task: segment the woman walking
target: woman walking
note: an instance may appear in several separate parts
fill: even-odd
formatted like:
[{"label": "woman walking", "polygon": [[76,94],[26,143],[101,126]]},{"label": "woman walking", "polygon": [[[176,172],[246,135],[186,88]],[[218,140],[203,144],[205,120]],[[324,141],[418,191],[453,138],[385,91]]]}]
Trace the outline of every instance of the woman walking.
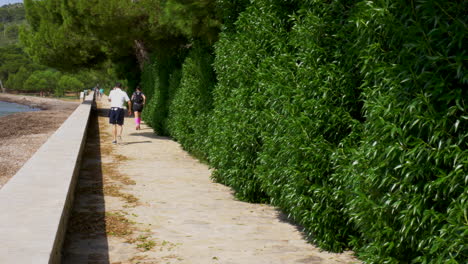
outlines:
[{"label": "woman walking", "polygon": [[142,92],[140,87],[138,85],[136,89],[131,98],[131,100],[133,104],[133,109],[135,116],[135,118],[136,130],[140,130],[141,117],[141,113],[145,104],[146,100],[146,98],[144,94]]}]

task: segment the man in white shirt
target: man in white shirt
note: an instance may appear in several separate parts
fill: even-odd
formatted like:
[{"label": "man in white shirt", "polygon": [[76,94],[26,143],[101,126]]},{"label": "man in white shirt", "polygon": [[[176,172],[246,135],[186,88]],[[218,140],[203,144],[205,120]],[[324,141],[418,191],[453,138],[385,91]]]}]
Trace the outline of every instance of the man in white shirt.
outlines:
[{"label": "man in white shirt", "polygon": [[108,99],[111,105],[109,116],[109,123],[113,125],[113,139],[112,143],[115,144],[117,143],[117,125],[119,128],[119,139],[121,139],[125,114],[124,107],[125,102],[129,103],[128,104],[128,112],[131,116],[131,102],[126,92],[121,89],[121,83],[117,83],[113,89],[110,93]]}]

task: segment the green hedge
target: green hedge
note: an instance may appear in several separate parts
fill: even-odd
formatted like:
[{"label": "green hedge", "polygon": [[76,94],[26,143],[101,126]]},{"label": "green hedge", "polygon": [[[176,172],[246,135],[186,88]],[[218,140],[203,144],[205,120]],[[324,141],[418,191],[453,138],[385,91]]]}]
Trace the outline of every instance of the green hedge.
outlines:
[{"label": "green hedge", "polygon": [[167,125],[171,136],[182,144],[184,148],[199,158],[205,160],[207,159],[208,124],[209,124],[213,102],[212,91],[216,81],[212,65],[214,56],[211,48],[200,42],[195,42],[191,50],[182,67],[182,74],[179,87],[176,91],[169,112]]},{"label": "green hedge", "polygon": [[[340,13],[341,5],[325,5],[316,13],[297,8],[298,13],[292,18],[293,10],[286,3],[267,1],[257,1],[241,14],[237,24],[237,34],[224,34],[217,45],[215,66],[219,81],[215,91],[215,113],[210,132],[212,148],[210,159],[216,169],[216,179],[233,187],[242,198],[252,201],[268,201],[280,207],[305,227],[308,234],[321,246],[328,249],[339,250],[346,246],[348,233],[352,232],[346,223],[341,179],[332,177],[334,169],[332,158],[343,148],[349,146],[347,138],[356,122],[350,112],[359,112],[361,104],[355,99],[359,97],[347,65],[335,65],[331,62],[342,60],[344,52],[331,36],[341,29],[339,23],[330,20]],[[312,25],[318,28],[316,32],[309,32]]]},{"label": "green hedge", "polygon": [[184,53],[182,53],[178,56],[155,56],[152,63],[145,66],[141,76],[142,89],[147,99],[147,104],[143,111],[142,116],[143,120],[155,130],[160,135],[169,135],[167,124],[168,115],[172,100],[179,86],[181,75],[180,62],[183,57]]},{"label": "green hedge", "polygon": [[468,159],[467,142],[468,130],[467,101],[468,97],[466,69],[466,50],[461,43],[467,43],[467,5],[462,2],[415,1],[411,6],[405,1],[360,2],[353,12],[350,23],[356,25],[352,37],[356,46],[355,52],[359,57],[357,64],[364,77],[361,84],[365,100],[364,109],[366,120],[360,146],[351,157],[354,165],[348,168],[347,180],[353,185],[354,196],[350,197],[348,206],[352,222],[358,227],[361,234],[360,251],[362,258],[378,262],[386,261],[397,263],[412,261],[438,263],[462,262],[468,260],[467,243],[467,191]]},{"label": "green hedge", "polygon": [[284,1],[262,0],[251,1],[219,0],[220,7],[241,3],[237,8],[222,12],[226,26],[214,48],[214,61],[211,48],[194,41],[188,56],[181,59],[157,59],[142,73],[144,89],[151,101],[143,116],[159,133],[168,133],[181,142],[186,149],[209,162],[215,169],[213,178],[232,187],[240,199],[255,202],[268,202],[279,207],[291,218],[302,225],[307,236],[324,249],[336,251],[352,248],[363,260],[374,263],[461,263],[468,258],[467,250],[468,116],[466,101],[468,97],[466,66],[467,5],[462,1],[349,1],[342,0],[328,1]]}]

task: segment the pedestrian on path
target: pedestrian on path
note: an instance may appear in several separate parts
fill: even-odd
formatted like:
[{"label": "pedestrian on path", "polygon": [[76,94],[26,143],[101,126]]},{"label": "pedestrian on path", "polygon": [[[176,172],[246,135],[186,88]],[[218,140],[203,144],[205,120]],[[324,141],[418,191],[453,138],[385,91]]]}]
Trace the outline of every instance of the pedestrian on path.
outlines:
[{"label": "pedestrian on path", "polygon": [[101,95],[99,84],[96,84],[95,88],[94,89],[96,96],[96,97],[99,101],[102,96],[102,93]]},{"label": "pedestrian on path", "polygon": [[144,94],[142,92],[140,86],[137,86],[136,90],[133,94],[131,98],[131,100],[133,103],[133,109],[135,116],[135,118],[136,130],[140,130],[141,118],[141,113],[146,102],[146,98]]},{"label": "pedestrian on path", "polygon": [[131,102],[126,92],[121,89],[122,86],[121,83],[117,83],[113,89],[110,93],[108,99],[111,104],[110,106],[109,119],[109,123],[113,125],[113,139],[112,143],[115,144],[117,143],[117,130],[120,130],[118,135],[120,141],[123,130],[124,118],[125,116],[124,105],[126,101],[128,104],[128,112],[130,116],[132,112],[131,109]]},{"label": "pedestrian on path", "polygon": [[99,99],[100,101],[104,93],[104,89],[102,88],[99,89],[99,93],[100,97]]}]

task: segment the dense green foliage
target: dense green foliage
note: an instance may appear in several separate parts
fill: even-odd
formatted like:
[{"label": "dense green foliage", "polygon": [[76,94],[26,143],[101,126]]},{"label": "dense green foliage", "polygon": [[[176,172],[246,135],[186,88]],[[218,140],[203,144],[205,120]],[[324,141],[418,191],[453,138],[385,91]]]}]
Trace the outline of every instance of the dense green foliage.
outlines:
[{"label": "dense green foliage", "polygon": [[180,85],[174,93],[170,109],[168,115],[168,131],[172,137],[176,139],[189,151],[201,159],[206,159],[208,151],[208,126],[210,122],[211,115],[211,111],[213,107],[212,98],[212,92],[215,82],[215,76],[212,67],[214,56],[209,48],[199,42],[195,42],[194,46],[185,60],[181,73]]},{"label": "dense green foliage", "polygon": [[146,95],[147,99],[147,104],[142,115],[143,119],[160,135],[169,135],[167,124],[168,115],[173,96],[179,86],[181,70],[180,69],[180,58],[165,55],[161,55],[156,58],[154,63],[146,66],[142,74],[142,88]]},{"label": "dense green foliage", "polygon": [[18,40],[19,25],[23,24],[25,19],[25,12],[22,4],[14,4],[10,5],[0,6],[0,80],[5,84],[11,74],[15,73],[21,68],[19,67],[37,68],[37,65],[33,65],[31,61],[17,44]]},{"label": "dense green foliage", "polygon": [[15,4],[11,4],[5,5],[0,7],[0,20],[2,23],[15,22],[23,21],[25,18],[25,11],[23,5],[19,3]]},{"label": "dense green foliage", "polygon": [[23,84],[23,90],[30,91],[40,91],[48,93],[53,93],[56,88],[58,80],[60,73],[56,71],[50,70],[46,70],[42,71],[35,71],[27,77]]},{"label": "dense green foliage", "polygon": [[0,79],[4,81],[8,79],[9,75],[18,71],[20,67],[30,66],[34,67],[30,60],[27,56],[21,49],[21,48],[15,45],[7,45],[5,46],[0,46]]},{"label": "dense green foliage", "polygon": [[[93,70],[84,70],[76,69],[71,73],[67,73],[36,63],[24,52],[23,48],[18,42],[18,37],[19,25],[25,25],[25,10],[22,4],[16,4],[12,5],[7,5],[0,8],[0,21],[4,21],[5,28],[3,34],[0,34],[0,79],[5,87],[10,91],[30,92],[34,93],[39,92],[49,95],[62,96],[67,92],[76,92],[86,88],[90,89],[100,82],[101,84],[110,85],[111,76],[115,74],[102,70],[110,65],[108,64]],[[10,28],[14,28],[14,34],[8,35],[12,32]],[[70,82],[76,84],[76,86],[69,86]],[[60,82],[63,76],[67,81]],[[75,80],[78,82],[71,82],[68,80]]]},{"label": "dense green foliage", "polygon": [[22,4],[11,4],[5,5],[0,7],[0,46],[3,45],[12,44],[16,43],[18,38],[19,30],[20,25],[24,23],[25,19],[25,12],[24,8]]},{"label": "dense green foliage", "polygon": [[[159,134],[172,136],[188,150],[215,168],[213,178],[232,187],[240,199],[255,202],[267,202],[279,207],[304,228],[305,234],[322,248],[337,251],[352,248],[363,260],[373,263],[462,263],[467,259],[468,171],[467,51],[464,45],[467,41],[467,1],[403,0],[388,1],[308,0],[279,1],[267,0],[190,0],[92,1],[26,0],[31,27],[22,34],[29,53],[40,61],[62,68],[96,66],[110,59],[116,64],[115,71],[133,87],[139,80],[148,100],[142,118]],[[68,31],[72,32],[74,42],[64,39]],[[73,63],[63,66],[62,56]],[[50,45],[58,50],[41,49]]]},{"label": "dense green foliage", "polygon": [[[258,1],[241,14],[237,22],[237,33],[223,35],[217,46],[217,56],[215,66],[219,81],[215,91],[215,111],[210,133],[212,148],[209,154],[210,160],[217,169],[217,179],[232,186],[237,190],[240,197],[255,201],[268,201],[283,208],[293,219],[304,225],[310,237],[326,249],[339,250],[346,246],[349,235],[354,233],[350,230],[344,208],[344,193],[348,190],[343,179],[334,173],[336,160],[344,149],[354,146],[356,142],[348,138],[360,116],[359,90],[356,86],[352,62],[346,60],[346,46],[336,40],[336,35],[344,35],[341,31],[345,30],[336,17],[344,16],[346,9],[339,4],[323,4],[313,9],[306,5],[301,6],[288,3],[272,3],[268,1]],[[318,29],[311,32],[310,28]],[[292,17],[294,11],[298,12]]]},{"label": "dense green foliage", "polygon": [[[238,5],[239,14],[225,9],[225,29],[216,44],[214,67],[217,78],[204,76],[211,71],[208,66],[210,47],[203,49],[195,45],[183,64],[180,83],[173,96],[160,96],[168,93],[170,85],[152,78],[153,86],[146,88],[147,92],[159,94],[151,109],[167,108],[170,116],[146,112],[146,118],[158,124],[156,131],[168,133],[181,142],[185,148],[208,161],[215,169],[214,178],[234,188],[239,198],[257,202],[267,201],[280,207],[304,227],[310,238],[323,248],[339,251],[352,246],[363,259],[372,262],[459,262],[466,258],[466,242],[467,127],[466,52],[462,43],[466,43],[466,6],[454,3],[441,4],[435,1],[416,2],[410,5],[403,1],[388,2],[382,1],[299,1],[279,2],[260,0]],[[220,6],[228,6],[236,1],[219,1]],[[163,61],[157,61],[146,69],[154,67]]]},{"label": "dense green foliage", "polygon": [[348,181],[352,184],[355,195],[348,203],[352,220],[362,234],[362,251],[366,259],[384,259],[395,262],[414,261],[423,262],[446,263],[457,260],[461,263],[468,258],[466,238],[467,232],[468,130],[468,91],[466,87],[468,80],[466,62],[467,20],[468,5],[462,2],[421,1],[408,6],[405,1],[396,1],[390,5],[384,1],[371,4],[359,3],[351,20],[356,26],[352,35],[358,48],[355,52],[359,57],[358,65],[363,75],[361,86],[364,94],[365,104],[364,108],[366,120],[361,144],[352,157],[354,165],[348,168]]},{"label": "dense green foliage", "polygon": [[[142,65],[148,59],[146,53],[164,50],[164,55],[169,50],[185,44],[184,32],[195,33],[200,36],[213,35],[217,25],[212,19],[205,19],[199,22],[192,28],[186,28],[211,13],[209,8],[213,1],[184,1],[172,0],[168,1],[148,0],[131,1],[109,0],[98,0],[94,1],[84,0],[71,1],[51,0],[39,1],[25,0],[28,21],[31,26],[24,31],[21,36],[29,54],[44,64],[62,69],[73,69],[79,67],[92,67],[110,59],[115,63],[119,63],[123,67]],[[136,54],[137,60],[128,59]],[[178,23],[168,23],[170,18]],[[205,26],[208,21],[211,26]],[[186,6],[191,8],[180,8]]]},{"label": "dense green foliage", "polygon": [[61,76],[58,82],[59,87],[62,87],[63,90],[57,90],[57,93],[61,93],[61,91],[65,90],[78,92],[77,93],[77,94],[85,88],[84,84],[78,79],[72,76],[66,75],[62,75],[64,76]]},{"label": "dense green foliage", "polygon": [[[26,14],[29,26],[25,28],[21,34],[21,39],[24,44],[26,52],[37,61],[51,67],[69,70],[73,69],[84,64],[88,65],[93,63],[100,62],[104,59],[103,52],[99,44],[95,38],[89,34],[84,34],[83,25],[76,24],[73,20],[71,14],[65,7],[72,2],[66,1],[62,4],[60,0],[42,1],[25,0]],[[80,50],[80,53],[74,53],[75,50]]]},{"label": "dense green foliage", "polygon": [[[102,68],[109,60],[113,61],[115,72],[119,78],[126,79],[129,86],[133,89],[140,81],[140,68],[149,61],[150,54],[155,54],[170,64],[168,57],[175,56],[189,44],[188,37],[194,36],[215,41],[220,24],[215,15],[214,0],[208,0],[169,0],[165,1],[153,0],[126,1],[116,0],[98,0],[94,1],[84,0],[73,1],[51,0],[36,1],[32,0],[25,0],[26,16],[30,26],[23,29],[20,35],[26,51],[34,60],[50,67],[68,71],[76,71],[81,68]],[[171,69],[163,69],[157,74],[168,75],[160,80],[166,80],[169,76]],[[167,117],[167,111],[164,107],[156,109],[161,117]],[[166,96],[162,93],[160,99],[160,103],[165,101]]]}]

